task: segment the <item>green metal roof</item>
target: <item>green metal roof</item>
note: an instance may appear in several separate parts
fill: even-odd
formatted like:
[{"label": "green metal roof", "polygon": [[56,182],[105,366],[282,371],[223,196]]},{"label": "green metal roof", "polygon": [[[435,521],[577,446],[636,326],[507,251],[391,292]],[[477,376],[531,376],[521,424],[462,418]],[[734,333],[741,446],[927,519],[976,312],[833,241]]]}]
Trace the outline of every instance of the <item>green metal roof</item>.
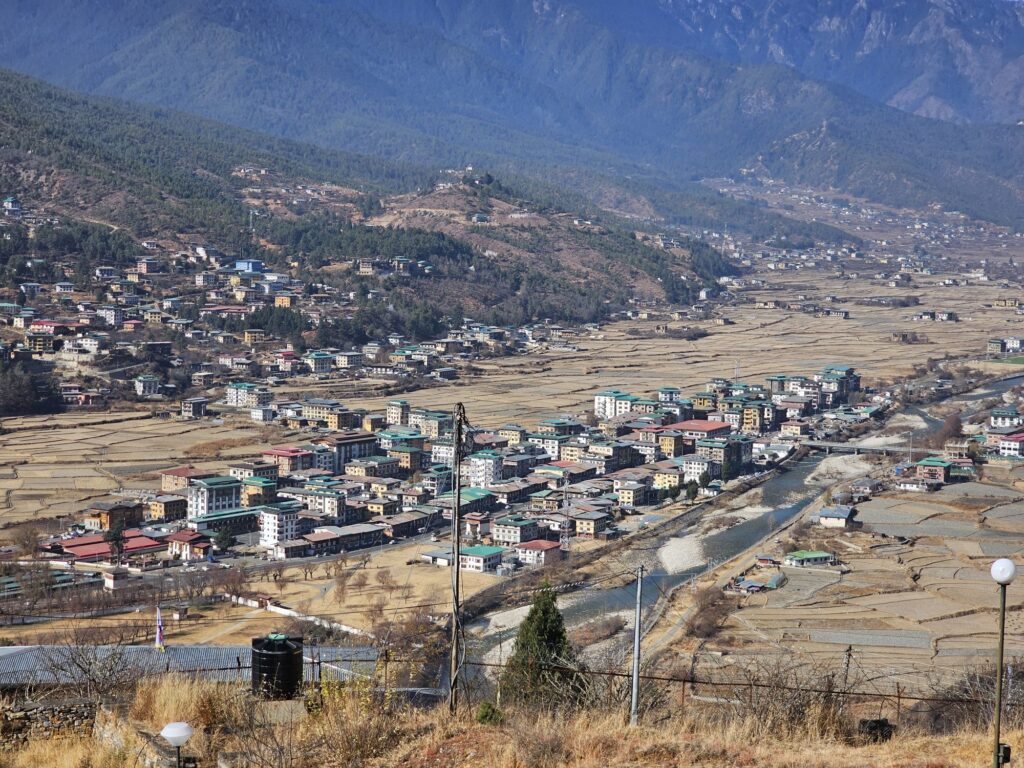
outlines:
[{"label": "green metal roof", "polygon": [[505,549],[501,547],[480,545],[461,548],[460,555],[466,555],[486,558],[503,553]]}]

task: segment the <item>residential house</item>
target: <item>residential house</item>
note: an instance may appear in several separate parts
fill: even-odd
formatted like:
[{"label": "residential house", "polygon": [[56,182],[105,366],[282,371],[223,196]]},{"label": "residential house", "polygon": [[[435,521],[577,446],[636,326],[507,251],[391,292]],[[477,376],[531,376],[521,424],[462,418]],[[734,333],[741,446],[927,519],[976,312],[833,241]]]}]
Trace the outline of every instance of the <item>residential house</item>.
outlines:
[{"label": "residential house", "polygon": [[844,505],[837,505],[823,508],[818,515],[819,524],[823,527],[830,528],[839,528],[848,529],[856,526],[855,518],[857,511],[855,507]]},{"label": "residential house", "polygon": [[182,400],[180,405],[181,409],[181,415],[183,418],[196,419],[205,417],[207,413],[207,408],[210,401],[208,398],[200,397],[195,397]]},{"label": "residential house", "polygon": [[148,501],[148,515],[151,520],[167,522],[185,518],[187,514],[187,500],[184,496],[171,494],[162,494]]},{"label": "residential house", "polygon": [[200,469],[190,465],[178,467],[160,471],[161,491],[166,492],[182,491],[190,485],[191,481],[214,477],[217,473],[211,470]]},{"label": "residential house", "polygon": [[460,570],[483,573],[494,572],[501,563],[501,559],[506,549],[501,547],[480,545],[460,548],[459,563]]},{"label": "residential house", "polygon": [[514,549],[519,562],[525,566],[542,566],[561,561],[565,555],[560,546],[559,542],[536,539],[516,545]]},{"label": "residential house", "polygon": [[785,566],[796,567],[831,566],[836,564],[836,560],[833,554],[825,551],[816,551],[798,550],[787,554],[783,562]]},{"label": "residential house", "polygon": [[184,561],[202,560],[207,558],[212,550],[212,543],[209,537],[204,534],[185,529],[174,533],[165,538],[168,554],[172,559]]},{"label": "residential house", "polygon": [[495,520],[491,528],[491,538],[495,543],[509,546],[539,538],[539,528],[536,520],[519,515],[511,515]]}]

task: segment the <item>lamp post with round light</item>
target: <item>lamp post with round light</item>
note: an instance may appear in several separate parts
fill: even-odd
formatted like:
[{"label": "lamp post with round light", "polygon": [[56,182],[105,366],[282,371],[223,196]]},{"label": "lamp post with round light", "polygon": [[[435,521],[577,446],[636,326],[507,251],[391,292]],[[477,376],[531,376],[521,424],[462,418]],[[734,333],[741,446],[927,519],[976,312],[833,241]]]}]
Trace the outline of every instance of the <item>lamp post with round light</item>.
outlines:
[{"label": "lamp post with round light", "polygon": [[193,733],[193,728],[185,722],[173,722],[166,725],[160,732],[160,736],[172,746],[176,749],[177,768],[181,768],[182,764],[181,759],[181,747],[185,745]]},{"label": "lamp post with round light", "polygon": [[1006,599],[1007,586],[1012,582],[1016,574],[1015,564],[1010,559],[1002,558],[997,560],[992,564],[990,573],[993,579],[999,586],[1000,595],[999,614],[999,626],[997,660],[996,695],[994,715],[994,729],[993,768],[999,768],[1002,763],[1002,750],[1000,742],[1000,727],[1002,703],[1002,692]]}]

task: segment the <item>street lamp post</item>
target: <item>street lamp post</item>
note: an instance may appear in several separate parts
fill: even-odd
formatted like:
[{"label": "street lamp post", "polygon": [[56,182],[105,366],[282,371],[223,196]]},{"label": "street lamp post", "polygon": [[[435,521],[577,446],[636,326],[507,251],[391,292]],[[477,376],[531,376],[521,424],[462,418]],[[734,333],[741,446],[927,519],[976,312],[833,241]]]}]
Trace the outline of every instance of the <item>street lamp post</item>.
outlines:
[{"label": "street lamp post", "polygon": [[1002,763],[1002,752],[1000,740],[1000,733],[1002,702],[1002,692],[1005,626],[1006,602],[1006,593],[1007,587],[1014,579],[1016,572],[1015,564],[1010,559],[1002,558],[995,561],[991,567],[991,575],[993,579],[999,586],[1000,597],[996,689],[994,722],[993,768],[999,768]]},{"label": "street lamp post", "polygon": [[181,747],[185,745],[193,733],[193,728],[185,722],[173,722],[168,724],[161,730],[160,734],[170,745],[176,749],[176,756],[177,768],[181,768],[182,764],[181,757]]}]

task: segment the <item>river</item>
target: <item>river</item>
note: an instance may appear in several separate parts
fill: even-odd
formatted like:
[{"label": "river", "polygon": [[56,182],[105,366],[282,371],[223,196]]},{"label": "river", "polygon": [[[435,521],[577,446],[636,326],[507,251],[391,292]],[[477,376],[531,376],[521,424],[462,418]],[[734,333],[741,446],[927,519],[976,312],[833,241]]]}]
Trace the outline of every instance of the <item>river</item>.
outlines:
[{"label": "river", "polygon": [[[807,485],[806,480],[825,457],[821,454],[812,454],[788,466],[786,470],[760,485],[761,499],[758,505],[766,508],[765,513],[703,538],[700,561],[692,567],[673,573],[667,572],[656,555],[657,551],[677,539],[694,533],[701,523],[698,518],[691,527],[676,533],[644,540],[645,555],[637,558],[648,566],[643,580],[642,605],[645,614],[673,589],[712,567],[741,553],[800,515],[821,493],[822,487]],[[591,587],[560,597],[559,602],[566,625],[572,627],[593,619],[618,613],[630,613],[635,609],[636,587],[634,582],[617,588]],[[506,655],[526,607],[510,612],[503,629],[470,639],[468,653],[471,658],[479,660],[503,643]],[[1000,395],[1024,380],[1022,375],[981,387],[955,399],[971,406]],[[943,421],[931,416],[924,406],[908,406],[899,413],[920,418],[924,425],[904,433],[903,438],[918,440],[934,433]],[[484,618],[473,626],[482,630],[490,620]]]}]

